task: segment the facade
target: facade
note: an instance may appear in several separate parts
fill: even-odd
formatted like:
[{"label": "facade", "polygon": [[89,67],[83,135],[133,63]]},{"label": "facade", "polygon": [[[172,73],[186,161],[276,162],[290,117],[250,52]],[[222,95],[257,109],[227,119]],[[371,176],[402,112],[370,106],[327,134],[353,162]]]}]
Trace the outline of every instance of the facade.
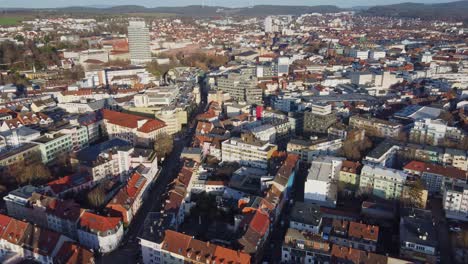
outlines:
[{"label": "facade", "polygon": [[289,228],[285,236],[282,246],[281,259],[281,263],[296,263],[300,264],[317,263],[330,263],[331,247],[332,246],[330,242],[324,239],[319,235],[310,234],[306,232],[302,232],[293,228]]},{"label": "facade", "polygon": [[137,65],[146,63],[151,61],[151,57],[150,38],[149,29],[144,21],[129,21],[128,34],[129,46],[131,61],[131,63]]},{"label": "facade", "polygon": [[50,132],[52,133],[47,133],[43,136],[33,141],[35,143],[39,145],[41,151],[42,161],[45,163],[51,162],[61,155],[70,152],[73,148],[73,143],[71,134],[66,134],[59,132]]},{"label": "facade", "polygon": [[89,144],[88,130],[86,127],[82,126],[67,126],[69,127],[62,128],[61,127],[60,132],[67,135],[67,134],[71,136],[72,146],[73,144],[73,150],[76,151],[84,148],[88,146]]},{"label": "facade", "polygon": [[312,106],[312,112],[305,112],[304,115],[303,128],[303,132],[305,135],[318,134],[326,134],[329,127],[330,127],[337,122],[337,118],[335,114],[331,109],[331,105],[319,105],[317,104]]},{"label": "facade", "polygon": [[118,112],[104,109],[103,112],[103,117],[105,130],[110,139],[117,138],[127,141],[135,145],[139,145],[151,147],[157,137],[166,132],[166,124],[160,120],[145,118],[140,116]]},{"label": "facade", "polygon": [[16,163],[25,161],[25,162],[34,160],[36,158],[41,156],[41,149],[39,144],[27,143],[13,149],[6,149],[0,152],[0,171],[8,166]]},{"label": "facade", "polygon": [[384,167],[365,165],[361,172],[359,187],[361,192],[365,193],[369,193],[374,195],[378,197],[390,200],[399,200],[401,196],[403,191],[403,187],[406,181],[407,176],[405,172],[386,168]]},{"label": "facade", "polygon": [[120,243],[120,242],[123,237],[123,224],[120,218],[116,217],[107,217],[94,214],[90,212],[84,212],[81,216],[78,226],[78,239],[81,245],[83,245],[88,248],[93,249],[102,253],[107,253],[116,249]]},{"label": "facade", "polygon": [[443,193],[443,187],[448,184],[459,183],[465,183],[468,176],[466,171],[460,170],[456,168],[447,166],[442,166],[430,163],[421,162],[417,161],[413,161],[405,165],[404,169],[407,173],[412,174],[418,176],[423,180],[428,191],[430,195]]},{"label": "facade", "polygon": [[264,169],[268,168],[268,162],[272,155],[277,149],[277,146],[269,143],[263,143],[251,138],[244,137],[243,139],[239,138],[231,138],[227,140],[222,142],[222,162],[237,162],[245,166],[249,166]]},{"label": "facade", "polygon": [[359,162],[355,162],[349,161],[345,161],[344,160],[339,174],[339,182],[354,190],[355,189],[359,186],[359,181],[360,171],[362,166]]},{"label": "facade", "polygon": [[349,123],[350,127],[365,130],[367,134],[374,136],[388,138],[394,138],[398,137],[403,127],[401,124],[396,123],[376,118],[369,118],[356,115],[350,117]]},{"label": "facade", "polygon": [[246,102],[249,104],[262,104],[262,89],[257,86],[258,82],[257,78],[249,75],[243,74],[238,74],[232,73],[225,77],[221,77],[217,78],[217,89],[225,92],[229,93],[230,97],[240,102]]},{"label": "facade", "polygon": [[440,120],[433,120],[426,118],[428,119],[417,120],[414,122],[414,126],[410,132],[410,141],[421,144],[427,144],[436,146],[444,144],[446,142],[454,142],[458,143],[462,141],[465,136],[465,133],[459,129],[455,127],[451,127],[447,125],[444,121]]},{"label": "facade", "polygon": [[451,219],[464,221],[468,221],[468,184],[464,183],[450,183],[445,185],[443,196],[443,205],[445,212],[446,217]]},{"label": "facade", "polygon": [[343,160],[343,158],[332,157],[330,156],[326,156],[318,158],[312,162],[305,185],[304,196],[305,201],[318,204],[322,206],[336,208],[337,196],[337,183]]}]

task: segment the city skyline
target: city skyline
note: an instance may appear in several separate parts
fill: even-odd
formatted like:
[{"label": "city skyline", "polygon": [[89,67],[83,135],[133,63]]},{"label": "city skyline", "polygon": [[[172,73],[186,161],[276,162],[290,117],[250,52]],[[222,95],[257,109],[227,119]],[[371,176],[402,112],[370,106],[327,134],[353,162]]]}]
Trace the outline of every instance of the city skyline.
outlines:
[{"label": "city skyline", "polygon": [[[274,0],[246,0],[232,1],[210,0],[177,0],[173,1],[169,4],[158,4],[150,0],[137,0],[133,1],[125,0],[117,0],[113,1],[107,0],[100,1],[98,5],[94,0],[88,0],[82,1],[78,4],[65,0],[45,0],[41,1],[25,0],[0,0],[0,7],[7,8],[54,8],[59,7],[82,6],[103,7],[125,5],[139,5],[147,7],[185,6],[192,5],[222,6],[227,7],[244,7],[254,5],[285,5],[284,1]],[[307,1],[303,0],[290,0],[286,5],[304,5],[308,6],[323,5],[335,5],[341,7],[369,6],[393,4],[408,2],[429,4],[455,2],[454,0],[413,0],[409,1],[399,0],[386,0],[382,1],[376,0],[352,0],[348,1],[338,0],[334,0],[330,1],[322,0]]]}]

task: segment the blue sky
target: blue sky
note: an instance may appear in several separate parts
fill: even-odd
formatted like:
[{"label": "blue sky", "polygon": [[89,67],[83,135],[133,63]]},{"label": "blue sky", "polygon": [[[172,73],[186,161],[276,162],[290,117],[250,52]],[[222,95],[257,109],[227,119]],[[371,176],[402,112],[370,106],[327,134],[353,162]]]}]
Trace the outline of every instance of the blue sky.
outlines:
[{"label": "blue sky", "polygon": [[254,5],[267,4],[290,5],[315,5],[330,4],[345,7],[367,5],[365,6],[389,4],[404,2],[437,3],[455,1],[453,0],[172,0],[168,1],[146,0],[83,0],[79,1],[65,0],[0,0],[0,7],[23,7],[34,8],[55,7],[74,6],[78,5],[82,6],[93,5],[141,5],[149,7],[166,6],[200,5],[203,3],[207,5],[213,5],[233,7],[238,7],[247,6],[253,3]]}]

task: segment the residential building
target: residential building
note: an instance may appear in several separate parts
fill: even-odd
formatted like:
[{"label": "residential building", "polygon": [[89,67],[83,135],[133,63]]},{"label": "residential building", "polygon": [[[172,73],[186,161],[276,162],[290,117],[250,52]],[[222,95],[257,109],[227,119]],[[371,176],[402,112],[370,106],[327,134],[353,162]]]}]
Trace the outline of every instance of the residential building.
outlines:
[{"label": "residential building", "polygon": [[337,122],[336,114],[332,110],[331,105],[327,104],[312,104],[312,112],[304,112],[303,132],[305,135],[318,134],[327,134],[328,128]]},{"label": "residential building", "polygon": [[407,173],[418,176],[423,180],[428,191],[430,195],[443,193],[443,188],[446,184],[461,183],[466,183],[468,176],[467,172],[453,167],[436,165],[437,164],[428,163],[417,161],[412,161],[403,167]]},{"label": "residential building", "polygon": [[322,221],[322,215],[319,205],[300,202],[296,202],[291,210],[289,227],[296,230],[305,232],[313,234],[319,234],[320,229]]},{"label": "residential building", "polygon": [[404,184],[406,183],[407,174],[403,171],[396,170],[378,166],[365,165],[362,169],[361,172],[359,187],[361,192],[371,194],[384,199],[393,200],[399,200],[402,194]]},{"label": "residential building", "polygon": [[139,145],[151,147],[157,137],[166,132],[166,124],[160,120],[147,118],[135,115],[118,112],[104,109],[106,110],[102,110],[105,130],[111,139],[116,138],[125,140],[135,145]]},{"label": "residential building", "polygon": [[451,219],[464,221],[468,221],[468,183],[449,183],[444,186],[443,199],[443,205],[445,212],[446,217]]},{"label": "residential building", "polygon": [[364,164],[375,166],[390,167],[390,168],[394,166],[399,152],[401,148],[398,142],[392,140],[386,139],[379,144],[367,154],[363,161]]},{"label": "residential building", "polygon": [[123,177],[129,172],[131,165],[130,158],[131,160],[131,154],[135,149],[126,141],[116,138],[111,140],[95,145],[86,148],[73,154],[71,158],[71,163],[80,171],[85,171],[95,181],[111,177]]},{"label": "residential building", "polygon": [[399,136],[402,130],[403,126],[400,124],[385,120],[372,117],[367,117],[356,115],[350,117],[349,124],[351,128],[361,129],[365,130],[368,135],[386,138],[395,138]]},{"label": "residential building", "polygon": [[277,150],[277,146],[269,143],[265,143],[257,140],[251,136],[245,135],[241,138],[231,138],[227,140],[222,142],[222,162],[237,162],[245,166],[250,166],[258,168],[264,169],[268,168],[268,162],[274,152]]},{"label": "residential building", "polygon": [[457,127],[452,127],[447,125],[445,121],[439,120],[434,120],[427,118],[426,119],[416,120],[413,127],[410,131],[410,141],[420,144],[429,144],[435,146],[439,146],[447,143],[448,142],[460,143],[465,137],[465,133]]},{"label": "residential building", "polygon": [[359,184],[359,179],[361,171],[362,165],[358,162],[354,162],[346,160],[344,161],[343,161],[341,169],[339,175],[339,182],[344,185],[347,189],[355,190],[358,188]]},{"label": "residential building", "polygon": [[10,149],[5,149],[0,152],[0,171],[5,168],[9,166],[19,162],[23,162],[23,161],[27,163],[41,158],[41,149],[39,144],[29,143],[25,143],[16,148]]},{"label": "residential building", "polygon": [[331,226],[327,226],[323,227],[325,236],[332,243],[338,245],[361,250],[369,252],[376,252],[377,246],[379,235],[379,226],[369,225],[352,221],[348,221],[344,220],[334,219],[331,224]]},{"label": "residential building", "polygon": [[223,77],[217,78],[217,89],[225,92],[229,93],[230,97],[240,102],[246,102],[249,104],[262,104],[262,89],[257,86],[258,82],[257,78],[249,75],[241,74],[230,73],[227,77]]},{"label": "residential building", "polygon": [[51,162],[61,155],[68,153],[73,149],[73,145],[72,136],[68,134],[61,133],[59,130],[55,132],[48,132],[43,136],[33,141],[35,143],[39,145],[41,151],[42,161],[45,163]]},{"label": "residential building", "polygon": [[330,207],[334,208],[336,206],[337,198],[337,183],[342,164],[344,159],[330,156],[326,156],[324,157],[320,157],[313,161],[309,170],[305,185],[304,196],[304,201],[318,204],[322,206]]},{"label": "residential building", "polygon": [[433,219],[431,212],[419,209],[410,208],[406,208],[401,212],[400,227],[400,257],[420,262],[429,263],[438,263],[437,258],[439,250],[439,246],[438,233],[432,219]]},{"label": "residential building", "polygon": [[81,245],[102,253],[107,253],[117,249],[123,236],[123,224],[121,218],[117,217],[110,217],[102,216],[86,211],[81,216],[78,225],[78,239]]},{"label": "residential building", "polygon": [[322,238],[320,235],[312,234],[294,229],[289,227],[284,239],[282,246],[281,259],[281,263],[298,263],[302,264],[315,263],[329,263],[330,259],[331,251],[332,244],[328,241]]}]

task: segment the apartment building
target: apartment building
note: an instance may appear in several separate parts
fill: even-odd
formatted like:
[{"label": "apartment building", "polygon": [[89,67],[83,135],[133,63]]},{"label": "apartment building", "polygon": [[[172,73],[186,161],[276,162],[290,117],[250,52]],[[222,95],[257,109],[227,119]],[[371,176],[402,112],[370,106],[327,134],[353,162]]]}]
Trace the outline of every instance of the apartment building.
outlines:
[{"label": "apartment building", "polygon": [[299,263],[303,264],[314,263],[329,263],[330,259],[332,244],[328,241],[322,238],[320,235],[312,234],[291,228],[288,228],[287,232],[284,239],[282,246],[281,259],[281,263]]},{"label": "apartment building", "polygon": [[404,184],[406,183],[407,174],[403,171],[396,170],[378,166],[365,165],[362,169],[360,179],[359,187],[361,192],[365,193],[369,193],[378,197],[390,200],[399,200],[402,194]]},{"label": "apartment building", "polygon": [[450,183],[445,185],[443,196],[443,205],[445,212],[446,217],[451,219],[464,221],[468,221],[468,183]]},{"label": "apartment building", "polygon": [[142,250],[143,260],[143,264],[164,264],[195,263],[199,264],[206,263],[228,263],[251,264],[251,258],[248,254],[223,247],[209,242],[205,242],[195,239],[191,236],[174,231],[161,229],[157,226],[164,225],[170,226],[170,220],[159,220],[155,219],[148,227],[140,238]]},{"label": "apartment building", "polygon": [[147,118],[135,115],[118,112],[104,109],[102,112],[105,130],[111,139],[118,138],[129,142],[135,145],[139,145],[151,147],[157,137],[166,132],[166,124],[160,120]]},{"label": "apartment building", "polygon": [[338,121],[336,115],[332,110],[332,106],[329,104],[321,104],[317,103],[312,105],[312,112],[304,112],[303,131],[304,135],[319,134],[326,134],[329,128]]},{"label": "apartment building", "polygon": [[42,160],[45,164],[54,160],[58,157],[66,153],[69,153],[73,148],[73,143],[71,134],[65,134],[59,131],[49,132],[43,136],[33,141],[35,143],[39,145],[41,152]]},{"label": "apartment building", "polygon": [[80,244],[86,247],[97,251],[101,253],[107,253],[116,249],[120,243],[120,242],[123,237],[123,223],[120,217],[111,217],[101,216],[87,211],[82,214],[78,224],[78,240]]},{"label": "apartment building", "polygon": [[427,118],[425,119],[416,120],[413,127],[410,131],[410,137],[409,137],[411,141],[420,144],[427,144],[437,146],[444,144],[446,142],[454,142],[459,143],[464,139],[465,135],[463,131],[456,127],[452,127],[447,125],[447,123],[441,120],[434,120]]},{"label": "apartment building", "polygon": [[333,208],[336,207],[338,187],[337,189],[337,183],[342,164],[344,159],[330,156],[327,156],[318,158],[312,162],[305,185],[304,194],[304,200],[308,202],[315,203],[319,205]]},{"label": "apartment building", "polygon": [[262,104],[262,96],[263,92],[262,89],[257,86],[258,82],[257,78],[249,75],[245,74],[230,73],[227,77],[221,77],[217,78],[217,89],[225,92],[229,93],[230,97],[240,102],[246,102],[249,104]]},{"label": "apartment building", "polygon": [[408,173],[418,176],[424,181],[427,189],[431,195],[436,194],[443,194],[443,187],[448,184],[461,183],[466,183],[468,176],[467,172],[453,167],[448,166],[444,166],[428,163],[417,161],[412,161],[404,166],[404,170]]},{"label": "apartment building", "polygon": [[389,121],[371,117],[366,117],[357,115],[353,115],[355,116],[350,117],[349,124],[351,128],[362,129],[366,131],[366,134],[379,137],[390,138],[394,138],[398,137],[403,127],[401,124],[396,123]]},{"label": "apartment building", "polygon": [[268,163],[273,153],[277,150],[277,146],[273,144],[269,143],[265,143],[257,140],[251,136],[243,135],[242,139],[233,137],[221,143],[222,159],[223,162],[237,162],[245,166],[249,166],[264,169],[268,169]]}]

